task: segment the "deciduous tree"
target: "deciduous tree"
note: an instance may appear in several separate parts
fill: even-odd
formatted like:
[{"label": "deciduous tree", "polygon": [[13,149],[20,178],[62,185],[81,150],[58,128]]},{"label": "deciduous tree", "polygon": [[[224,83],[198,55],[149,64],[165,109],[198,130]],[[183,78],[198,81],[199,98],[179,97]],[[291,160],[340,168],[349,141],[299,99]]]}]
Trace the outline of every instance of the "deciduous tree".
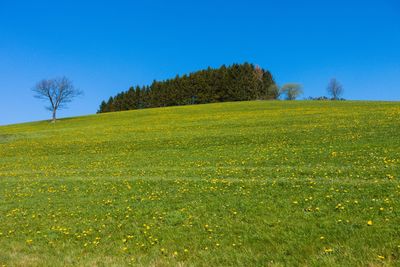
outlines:
[{"label": "deciduous tree", "polygon": [[343,93],[343,88],[341,84],[335,79],[337,78],[333,78],[329,83],[327,89],[329,95],[331,95],[333,100],[338,100]]},{"label": "deciduous tree", "polygon": [[286,100],[294,100],[300,95],[303,93],[302,87],[300,84],[294,83],[290,83],[283,85],[281,89],[281,93],[285,95]]},{"label": "deciduous tree", "polygon": [[50,79],[48,80],[46,79],[39,81],[33,89],[34,97],[45,101],[49,103],[46,109],[52,112],[52,122],[55,122],[56,120],[57,111],[61,109],[66,108],[68,103],[69,103],[76,97],[84,93],[80,90],[75,88],[71,80],[65,77]]}]

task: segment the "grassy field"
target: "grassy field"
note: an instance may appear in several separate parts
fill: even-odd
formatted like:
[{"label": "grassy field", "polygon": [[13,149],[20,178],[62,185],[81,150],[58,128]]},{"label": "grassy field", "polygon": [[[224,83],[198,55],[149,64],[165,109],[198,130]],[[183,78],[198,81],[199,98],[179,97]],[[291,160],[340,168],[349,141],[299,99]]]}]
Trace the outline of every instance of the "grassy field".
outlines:
[{"label": "grassy field", "polygon": [[71,265],[96,266],[242,266],[400,266],[400,103],[381,102],[257,101],[142,110],[65,119],[53,124],[42,122],[0,127],[0,266],[50,266]]}]

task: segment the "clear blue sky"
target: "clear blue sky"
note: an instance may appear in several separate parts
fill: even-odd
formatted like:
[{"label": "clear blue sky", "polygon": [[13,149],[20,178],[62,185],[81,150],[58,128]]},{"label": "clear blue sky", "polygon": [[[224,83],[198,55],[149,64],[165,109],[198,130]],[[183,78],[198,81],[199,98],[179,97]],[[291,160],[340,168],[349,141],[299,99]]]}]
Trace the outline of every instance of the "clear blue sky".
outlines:
[{"label": "clear blue sky", "polygon": [[260,1],[208,1],[160,1],[79,1],[75,0],[63,1],[39,0],[35,1],[1,0],[0,5],[0,125],[27,121],[47,119],[50,115],[43,107],[43,103],[32,97],[31,89],[38,80],[63,75],[73,80],[76,86],[85,91],[85,95],[71,104],[69,109],[58,113],[62,117],[96,113],[100,101],[135,84],[148,84],[155,79],[160,80],[211,66],[218,67],[223,64],[240,63],[246,61],[257,64],[271,71],[278,83],[298,82],[304,85],[304,97],[325,95],[326,85],[331,77],[336,77],[344,86],[346,99],[400,100],[400,4],[398,0],[354,1],[345,0],[309,1]]}]

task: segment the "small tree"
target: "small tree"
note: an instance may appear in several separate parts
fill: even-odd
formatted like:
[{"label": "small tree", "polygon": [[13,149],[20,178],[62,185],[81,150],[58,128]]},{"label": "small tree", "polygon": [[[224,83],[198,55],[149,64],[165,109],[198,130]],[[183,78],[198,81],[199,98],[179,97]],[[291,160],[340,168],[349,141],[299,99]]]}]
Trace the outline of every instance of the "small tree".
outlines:
[{"label": "small tree", "polygon": [[335,79],[337,78],[332,78],[334,79],[331,79],[328,85],[327,90],[329,95],[331,95],[333,100],[338,100],[343,93],[343,88],[341,84]]},{"label": "small tree", "polygon": [[265,98],[268,99],[278,99],[282,92],[278,85],[274,83],[275,84],[271,84],[267,89],[267,92]]},{"label": "small tree", "polygon": [[35,94],[34,97],[44,100],[49,102],[49,106],[45,108],[52,112],[52,122],[56,122],[56,117],[57,111],[61,109],[66,108],[67,104],[71,102],[74,98],[84,93],[74,87],[72,81],[65,77],[60,77],[62,78],[58,78],[47,80],[45,79],[37,83],[33,90]]},{"label": "small tree", "polygon": [[286,100],[294,100],[300,95],[303,93],[302,87],[300,84],[294,83],[289,83],[282,86],[281,91],[282,94],[286,95]]}]

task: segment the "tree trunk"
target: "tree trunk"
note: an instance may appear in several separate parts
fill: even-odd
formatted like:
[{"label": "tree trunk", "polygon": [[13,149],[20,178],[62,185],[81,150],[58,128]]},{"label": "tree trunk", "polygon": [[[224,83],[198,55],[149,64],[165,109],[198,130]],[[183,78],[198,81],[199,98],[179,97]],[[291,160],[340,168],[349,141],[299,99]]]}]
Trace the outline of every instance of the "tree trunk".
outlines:
[{"label": "tree trunk", "polygon": [[56,110],[53,110],[52,117],[52,123],[55,123],[56,121]]}]

